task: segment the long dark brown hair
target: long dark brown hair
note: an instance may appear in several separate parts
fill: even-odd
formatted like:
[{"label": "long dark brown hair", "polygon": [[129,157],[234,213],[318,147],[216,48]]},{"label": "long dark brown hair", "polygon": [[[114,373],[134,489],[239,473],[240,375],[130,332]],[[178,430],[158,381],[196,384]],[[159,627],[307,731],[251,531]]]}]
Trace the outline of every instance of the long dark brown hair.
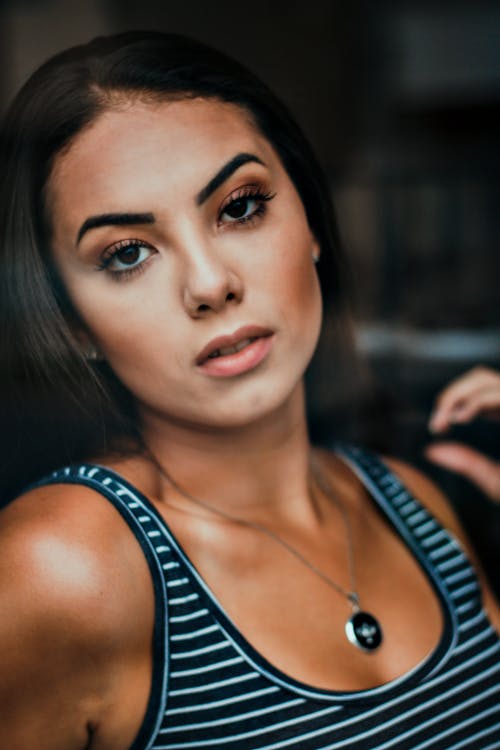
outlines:
[{"label": "long dark brown hair", "polygon": [[205,97],[233,103],[247,110],[259,131],[272,143],[302,200],[312,230],[322,250],[318,268],[325,307],[339,317],[345,305],[342,283],[342,263],[327,181],[306,138],[286,108],[256,76],[235,61],[197,41],[177,35],[152,32],[130,32],[99,38],[57,54],[40,67],[20,90],[7,113],[0,138],[2,177],[0,189],[0,351],[2,407],[4,414],[1,492],[6,499],[32,480],[60,464],[125,448],[137,433],[133,400],[105,363],[94,364],[86,360],[72,333],[78,317],[52,264],[50,251],[51,225],[44,204],[45,189],[55,157],[104,111],[113,107],[113,99],[133,96],[166,100]]}]

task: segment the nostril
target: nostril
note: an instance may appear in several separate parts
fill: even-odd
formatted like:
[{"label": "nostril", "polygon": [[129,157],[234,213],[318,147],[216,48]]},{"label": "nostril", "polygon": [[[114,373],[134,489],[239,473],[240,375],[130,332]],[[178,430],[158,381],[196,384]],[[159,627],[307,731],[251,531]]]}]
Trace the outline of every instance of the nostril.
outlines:
[{"label": "nostril", "polygon": [[[211,311],[215,312],[223,309],[226,304],[239,301],[240,297],[238,290],[234,291],[227,291],[227,286],[226,289],[215,290],[212,294],[209,290],[203,297],[201,293],[195,296],[188,293],[186,300],[187,306],[191,314],[204,316]],[[207,300],[201,303],[201,299]]]}]

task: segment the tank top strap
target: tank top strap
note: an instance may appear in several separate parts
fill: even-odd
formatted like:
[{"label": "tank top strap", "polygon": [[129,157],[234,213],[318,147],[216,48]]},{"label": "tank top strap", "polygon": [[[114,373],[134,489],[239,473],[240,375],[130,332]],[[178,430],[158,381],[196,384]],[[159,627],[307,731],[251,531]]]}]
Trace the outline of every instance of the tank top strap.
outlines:
[{"label": "tank top strap", "polygon": [[168,673],[168,602],[165,577],[163,573],[160,554],[168,549],[164,543],[162,531],[155,524],[156,515],[150,503],[128,483],[124,482],[115,472],[99,465],[87,464],[79,464],[62,467],[31,485],[28,489],[54,484],[72,484],[83,485],[97,492],[111,503],[127,524],[142,549],[150,571],[154,592],[154,624],[152,648],[153,658],[153,666],[151,688],[146,713],[138,734],[130,750],[148,750],[153,747],[166,709]]},{"label": "tank top strap", "polygon": [[464,548],[452,532],[444,527],[439,521],[408,489],[397,474],[391,470],[379,456],[371,451],[356,445],[340,443],[334,445],[335,452],[354,472],[390,522],[412,551],[434,585],[445,606],[445,627],[451,627],[456,632],[457,625],[463,616],[479,613],[482,609],[481,592],[476,572]]}]

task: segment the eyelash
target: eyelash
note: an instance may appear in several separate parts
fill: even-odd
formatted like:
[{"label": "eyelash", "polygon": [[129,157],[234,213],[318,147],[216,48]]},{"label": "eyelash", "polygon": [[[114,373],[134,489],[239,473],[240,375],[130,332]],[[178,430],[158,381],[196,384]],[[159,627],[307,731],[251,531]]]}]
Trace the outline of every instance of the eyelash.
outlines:
[{"label": "eyelash", "polygon": [[[235,193],[231,194],[219,212],[218,219],[219,224],[236,227],[248,225],[263,217],[267,210],[265,204],[273,199],[277,193],[263,192],[258,186],[250,185],[240,189]],[[149,257],[133,266],[119,270],[111,270],[110,265],[121,252],[129,248],[146,248],[153,251],[153,247],[141,239],[127,239],[119,242],[105,250],[97,267],[98,270],[107,271],[114,280],[123,281],[145,270]],[[234,219],[233,221],[223,222],[222,217],[233,204],[244,199],[256,201],[257,206],[249,215]]]},{"label": "eyelash", "polygon": [[[276,193],[269,192],[263,192],[260,187],[254,185],[250,185],[239,189],[236,193],[232,193],[222,207],[219,213],[219,223],[225,223],[229,225],[235,225],[240,226],[252,223],[257,219],[262,217],[267,210],[265,204],[270,201],[275,197]],[[221,222],[221,218],[231,205],[243,199],[252,199],[258,204],[255,210],[248,216],[237,218],[232,221],[226,222]]]},{"label": "eyelash", "polygon": [[114,280],[120,281],[125,280],[136,274],[144,271],[150,256],[136,265],[120,270],[112,270],[110,267],[111,263],[116,259],[121,252],[130,248],[145,248],[153,252],[154,248],[148,243],[139,239],[127,239],[119,242],[106,249],[102,255],[101,260],[96,269],[102,271],[107,271]]}]

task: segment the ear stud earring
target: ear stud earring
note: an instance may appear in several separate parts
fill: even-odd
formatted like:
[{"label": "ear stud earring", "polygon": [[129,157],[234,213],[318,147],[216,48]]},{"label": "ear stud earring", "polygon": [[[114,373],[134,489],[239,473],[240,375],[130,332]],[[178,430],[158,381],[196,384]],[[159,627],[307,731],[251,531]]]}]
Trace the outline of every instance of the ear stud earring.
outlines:
[{"label": "ear stud earring", "polygon": [[93,345],[89,345],[87,349],[85,350],[84,355],[85,359],[90,362],[94,362],[102,360],[102,358],[96,347]]}]

